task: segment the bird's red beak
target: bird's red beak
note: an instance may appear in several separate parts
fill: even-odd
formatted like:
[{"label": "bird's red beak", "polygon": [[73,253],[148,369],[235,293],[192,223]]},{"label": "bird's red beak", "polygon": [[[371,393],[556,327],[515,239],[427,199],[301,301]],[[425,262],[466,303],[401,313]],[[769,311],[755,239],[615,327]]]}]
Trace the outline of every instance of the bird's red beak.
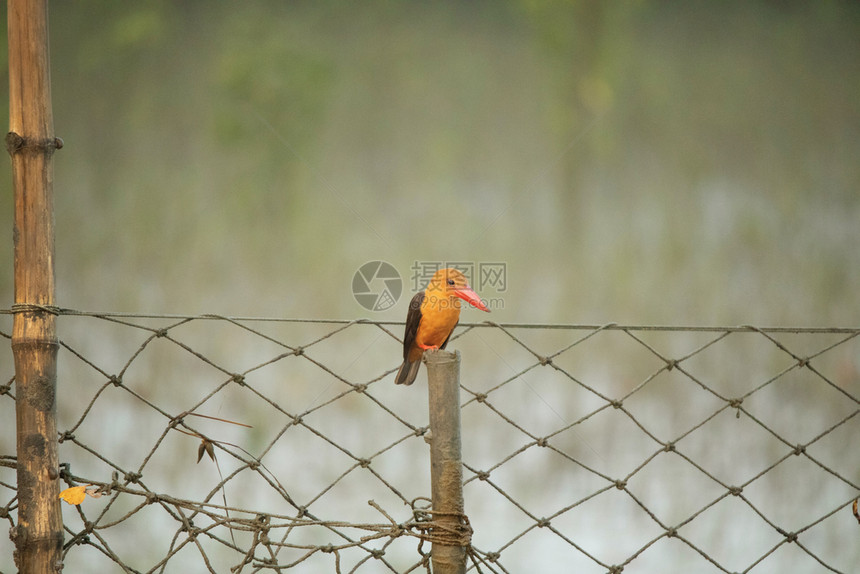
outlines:
[{"label": "bird's red beak", "polygon": [[458,297],[466,301],[471,305],[476,308],[489,313],[490,311],[475,292],[467,286],[468,287],[459,288],[454,291],[454,294]]}]

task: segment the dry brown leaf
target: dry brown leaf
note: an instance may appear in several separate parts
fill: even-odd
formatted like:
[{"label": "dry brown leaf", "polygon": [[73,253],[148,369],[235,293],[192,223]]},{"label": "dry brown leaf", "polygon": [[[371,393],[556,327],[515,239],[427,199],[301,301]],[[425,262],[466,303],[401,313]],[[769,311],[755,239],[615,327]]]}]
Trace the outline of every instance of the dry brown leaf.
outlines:
[{"label": "dry brown leaf", "polygon": [[198,448],[198,455],[197,462],[199,463],[204,453],[208,454],[211,460],[215,461],[214,447],[212,442],[204,438],[203,438]]}]

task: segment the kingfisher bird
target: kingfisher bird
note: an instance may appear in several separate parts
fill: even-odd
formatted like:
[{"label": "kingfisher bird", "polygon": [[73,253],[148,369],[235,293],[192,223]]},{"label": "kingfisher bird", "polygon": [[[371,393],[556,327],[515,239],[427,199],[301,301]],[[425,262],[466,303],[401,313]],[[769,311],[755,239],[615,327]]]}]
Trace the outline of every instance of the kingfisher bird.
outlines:
[{"label": "kingfisher bird", "polygon": [[446,268],[438,271],[434,274],[427,287],[412,298],[407,315],[403,345],[403,362],[395,378],[395,383],[409,385],[413,383],[417,375],[424,351],[430,349],[444,349],[452,332],[458,323],[462,299],[472,306],[485,312],[491,312],[469,285],[463,273],[453,268]]}]

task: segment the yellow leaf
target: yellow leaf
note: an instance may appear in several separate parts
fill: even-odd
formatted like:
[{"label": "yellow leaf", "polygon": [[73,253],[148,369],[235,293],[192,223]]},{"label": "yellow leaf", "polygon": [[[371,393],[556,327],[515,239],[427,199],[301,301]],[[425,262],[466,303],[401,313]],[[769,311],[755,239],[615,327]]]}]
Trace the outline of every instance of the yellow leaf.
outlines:
[{"label": "yellow leaf", "polygon": [[64,490],[59,494],[59,498],[61,498],[71,505],[78,505],[82,503],[86,496],[86,487],[90,485],[79,485],[81,486],[71,487]]}]

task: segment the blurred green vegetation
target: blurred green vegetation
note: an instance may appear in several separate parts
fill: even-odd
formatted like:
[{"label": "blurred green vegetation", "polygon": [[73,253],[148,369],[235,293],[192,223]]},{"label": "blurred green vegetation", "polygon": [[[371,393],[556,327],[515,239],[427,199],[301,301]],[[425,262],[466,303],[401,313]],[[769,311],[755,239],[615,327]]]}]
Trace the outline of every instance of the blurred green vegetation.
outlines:
[{"label": "blurred green vegetation", "polygon": [[[494,319],[515,321],[854,325],[860,317],[860,7],[856,2],[607,2],[566,0],[461,3],[373,2],[114,2],[50,2],[55,131],[67,144],[55,159],[58,303],[82,309],[290,316],[351,317],[366,315],[349,293],[353,272],[367,260],[385,259],[400,269],[408,286],[412,261],[506,261],[509,286]],[[0,256],[0,294],[12,302],[12,241]],[[12,225],[9,161],[1,164],[8,191],[0,196],[0,214]],[[401,319],[409,293],[387,315]]]}]

